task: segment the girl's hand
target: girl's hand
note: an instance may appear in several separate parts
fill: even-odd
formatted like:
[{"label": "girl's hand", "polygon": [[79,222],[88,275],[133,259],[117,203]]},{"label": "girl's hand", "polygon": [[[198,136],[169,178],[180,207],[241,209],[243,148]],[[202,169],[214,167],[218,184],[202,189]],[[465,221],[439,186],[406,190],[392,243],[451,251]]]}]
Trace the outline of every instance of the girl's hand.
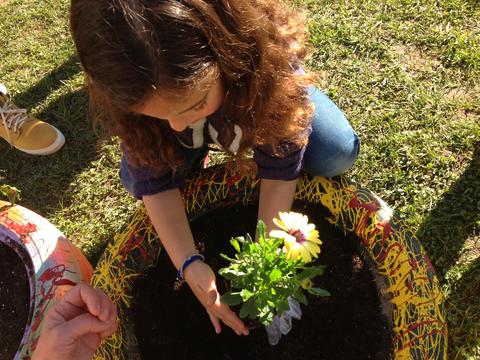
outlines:
[{"label": "girl's hand", "polygon": [[217,334],[221,332],[221,321],[231,328],[238,335],[248,335],[249,331],[241,319],[227,305],[220,302],[220,295],[216,289],[215,275],[210,266],[201,261],[195,261],[184,271],[184,277],[193,292],[202,305],[205,307],[208,314]]}]

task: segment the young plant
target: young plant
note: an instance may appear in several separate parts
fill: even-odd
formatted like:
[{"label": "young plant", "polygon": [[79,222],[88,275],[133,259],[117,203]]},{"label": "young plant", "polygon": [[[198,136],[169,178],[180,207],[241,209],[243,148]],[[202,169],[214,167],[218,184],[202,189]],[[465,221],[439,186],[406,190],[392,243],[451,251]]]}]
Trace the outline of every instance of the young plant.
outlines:
[{"label": "young plant", "polygon": [[240,312],[240,318],[258,319],[264,326],[269,326],[276,315],[280,316],[290,309],[289,298],[307,305],[307,300],[304,291],[317,296],[329,296],[329,292],[313,285],[312,279],[323,273],[325,267],[321,265],[307,266],[320,252],[321,241],[314,224],[308,224],[308,218],[304,215],[291,212],[289,213],[280,213],[280,219],[274,219],[274,223],[283,230],[273,230],[267,237],[265,224],[260,220],[257,226],[258,242],[254,242],[248,234],[244,237],[236,237],[230,241],[236,251],[235,258],[231,258],[223,254],[220,255],[230,262],[229,266],[219,270],[219,274],[229,280],[231,289],[222,296],[221,301],[229,305],[241,305]]},{"label": "young plant", "polygon": [[1,195],[7,198],[10,203],[14,204],[17,202],[16,201],[20,200],[20,190],[14,187],[7,184],[1,184],[0,182],[0,195]]}]

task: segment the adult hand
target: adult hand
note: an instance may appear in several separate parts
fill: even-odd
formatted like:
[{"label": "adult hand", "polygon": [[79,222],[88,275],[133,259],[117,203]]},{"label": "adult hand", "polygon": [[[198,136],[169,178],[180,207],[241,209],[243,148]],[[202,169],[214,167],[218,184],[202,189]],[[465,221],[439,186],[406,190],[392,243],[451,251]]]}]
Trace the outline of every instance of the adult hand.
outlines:
[{"label": "adult hand", "polygon": [[102,339],[111,335],[116,329],[116,324],[117,311],[115,306],[103,291],[93,288],[87,284],[81,283],[68,291],[62,300],[55,304],[47,313],[37,346],[31,360],[88,360],[92,358]]},{"label": "adult hand", "polygon": [[214,273],[210,266],[201,261],[194,261],[184,272],[184,277],[194,294],[205,308],[208,314],[217,334],[221,332],[221,321],[228,326],[238,335],[248,335],[249,331],[241,319],[227,305],[220,302],[220,295],[217,290]]}]

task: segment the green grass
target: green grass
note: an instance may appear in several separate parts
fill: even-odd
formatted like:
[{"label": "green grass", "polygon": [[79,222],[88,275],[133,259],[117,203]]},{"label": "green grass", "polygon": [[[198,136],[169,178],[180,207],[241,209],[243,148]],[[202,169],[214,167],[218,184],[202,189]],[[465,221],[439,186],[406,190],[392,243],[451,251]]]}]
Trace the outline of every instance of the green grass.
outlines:
[{"label": "green grass", "polygon": [[[449,359],[480,359],[480,169],[480,6],[477,0],[432,0],[420,1],[397,0],[373,1],[296,0],[296,4],[309,8],[311,40],[314,50],[309,66],[321,75],[319,85],[345,112],[362,139],[362,153],[349,175],[373,190],[388,202],[418,235],[430,256],[437,271],[446,300],[450,335]],[[87,100],[82,88],[82,75],[68,31],[68,2],[59,0],[33,1],[0,1],[0,80],[10,88],[17,103],[61,129],[67,140],[64,150],[50,157],[31,157],[11,149],[6,142],[0,142],[0,178],[23,191],[22,204],[48,218],[79,246],[92,262],[96,261],[104,244],[138,205],[122,188],[118,179],[119,152],[115,140],[95,138],[87,114]]]}]

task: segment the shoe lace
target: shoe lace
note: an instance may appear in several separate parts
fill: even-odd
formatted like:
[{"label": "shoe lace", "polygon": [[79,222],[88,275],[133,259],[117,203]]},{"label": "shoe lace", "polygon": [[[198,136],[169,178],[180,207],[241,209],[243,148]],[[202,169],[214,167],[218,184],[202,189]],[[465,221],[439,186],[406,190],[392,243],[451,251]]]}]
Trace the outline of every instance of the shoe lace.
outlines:
[{"label": "shoe lace", "polygon": [[22,109],[18,108],[7,98],[2,106],[0,106],[0,115],[2,123],[7,133],[8,140],[11,144],[11,130],[15,133],[19,130],[28,119],[28,115],[26,113],[26,109]]}]

